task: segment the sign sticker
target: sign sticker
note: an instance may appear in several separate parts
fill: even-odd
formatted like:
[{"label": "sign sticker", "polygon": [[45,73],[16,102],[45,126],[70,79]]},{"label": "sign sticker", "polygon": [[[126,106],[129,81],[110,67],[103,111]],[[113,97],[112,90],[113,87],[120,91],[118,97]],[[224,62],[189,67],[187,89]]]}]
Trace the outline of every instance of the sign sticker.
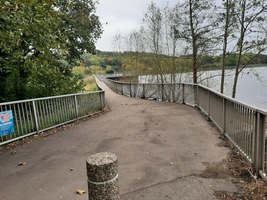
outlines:
[{"label": "sign sticker", "polygon": [[12,110],[10,110],[8,111],[0,112],[0,136],[5,136],[11,134],[15,133],[14,132],[14,122]]}]

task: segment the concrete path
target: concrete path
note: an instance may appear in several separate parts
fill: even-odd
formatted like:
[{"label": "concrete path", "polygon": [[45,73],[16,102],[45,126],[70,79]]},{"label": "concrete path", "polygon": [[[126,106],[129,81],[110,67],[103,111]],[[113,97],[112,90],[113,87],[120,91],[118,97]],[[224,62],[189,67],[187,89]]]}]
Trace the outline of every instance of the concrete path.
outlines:
[{"label": "concrete path", "polygon": [[[127,200],[148,199],[152,200],[173,199],[203,200],[216,199],[213,192],[218,190],[229,191],[236,191],[235,187],[229,180],[219,179],[206,179],[198,177],[206,168],[207,164],[219,162],[227,158],[228,149],[220,146],[219,134],[196,109],[185,105],[128,98],[114,93],[101,83],[106,91],[107,103],[111,111],[106,114],[79,124],[59,133],[16,148],[17,153],[13,156],[10,152],[0,153],[0,200],[54,200],[58,199],[75,200],[83,200],[88,199],[87,194],[79,195],[75,194],[76,189],[87,189],[85,162],[88,156],[98,152],[108,151],[117,154],[119,158],[119,175],[121,200]],[[19,162],[25,162],[26,165],[18,166]]]}]

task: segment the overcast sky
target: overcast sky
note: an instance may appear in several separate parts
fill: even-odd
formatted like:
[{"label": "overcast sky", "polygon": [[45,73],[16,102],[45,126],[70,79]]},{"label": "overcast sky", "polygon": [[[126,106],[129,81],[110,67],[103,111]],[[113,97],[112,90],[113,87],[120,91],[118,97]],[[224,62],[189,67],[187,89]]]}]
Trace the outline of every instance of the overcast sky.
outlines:
[{"label": "overcast sky", "polygon": [[[97,10],[96,14],[100,17],[100,21],[102,22],[104,31],[101,38],[96,44],[96,49],[103,51],[113,51],[114,49],[113,44],[113,40],[116,33],[120,33],[123,35],[130,33],[130,31],[134,29],[138,30],[140,27],[142,19],[146,10],[148,6],[151,2],[151,0],[99,0],[99,4],[97,4]],[[168,1],[170,5],[174,5],[178,0],[168,0],[170,1],[162,0],[152,0],[159,6],[164,6]]]}]

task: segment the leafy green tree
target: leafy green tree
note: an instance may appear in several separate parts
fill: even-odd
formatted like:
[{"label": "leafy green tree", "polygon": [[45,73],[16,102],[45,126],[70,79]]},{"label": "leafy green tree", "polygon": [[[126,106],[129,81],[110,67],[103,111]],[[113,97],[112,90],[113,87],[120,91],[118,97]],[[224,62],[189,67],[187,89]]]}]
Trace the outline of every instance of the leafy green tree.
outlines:
[{"label": "leafy green tree", "polygon": [[68,54],[66,59],[71,63],[80,58],[83,53],[91,53],[95,52],[95,43],[97,39],[99,39],[102,33],[102,25],[99,20],[99,17],[95,14],[96,8],[95,1],[91,0],[57,0],[56,6],[58,7],[61,15],[60,34],[65,35],[65,42],[67,49]]},{"label": "leafy green tree", "polygon": [[26,98],[39,97],[50,96],[62,94],[69,94],[74,93],[78,91],[81,91],[84,85],[82,81],[78,81],[78,76],[72,76],[70,69],[63,65],[58,65],[58,61],[54,61],[53,65],[54,67],[49,66],[53,63],[50,61],[41,60],[43,61],[41,63],[37,63],[38,69],[32,70],[30,75],[27,80],[27,94]]},{"label": "leafy green tree", "polygon": [[[60,11],[57,0],[34,0],[30,1],[12,0],[0,1],[0,93],[0,101],[6,101],[62,94],[73,92],[81,91],[83,86],[82,82],[78,81],[77,77],[72,75],[70,67],[61,61],[67,58],[71,58],[78,57],[78,52],[84,48],[78,44],[71,44],[72,36],[78,32],[78,25],[73,33],[70,30],[71,25],[62,23],[62,18],[66,19],[73,16]],[[93,43],[101,32],[100,26],[92,26],[90,30],[92,34],[87,37],[91,37],[91,47],[86,49],[93,51]],[[81,5],[74,8],[77,14],[79,9],[83,9]],[[92,7],[91,11],[95,10],[94,3],[87,5]],[[77,51],[72,50],[71,45],[76,45]],[[84,39],[81,37],[78,41],[83,43]],[[91,19],[99,20],[96,16]],[[80,27],[81,33],[84,27]],[[70,1],[76,5],[75,1]]]},{"label": "leafy green tree", "polygon": [[52,10],[53,1],[30,1],[22,2],[18,0],[9,1],[0,1],[0,28],[1,32],[0,37],[0,53],[1,57],[0,61],[1,71],[0,69],[1,88],[0,95],[2,100],[8,100],[23,99],[27,98],[27,79],[35,69],[33,65],[33,62],[39,65],[42,60],[52,59],[54,60],[59,57],[58,51],[57,50],[60,43],[55,32],[59,19],[58,13],[53,8]]}]

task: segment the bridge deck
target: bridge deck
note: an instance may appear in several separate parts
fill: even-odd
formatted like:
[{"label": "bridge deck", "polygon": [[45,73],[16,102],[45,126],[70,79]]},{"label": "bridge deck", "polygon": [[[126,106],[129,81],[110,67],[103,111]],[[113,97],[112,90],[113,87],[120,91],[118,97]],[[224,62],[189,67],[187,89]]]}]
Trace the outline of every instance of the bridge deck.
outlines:
[{"label": "bridge deck", "polygon": [[[70,200],[87,199],[87,195],[81,196],[75,194],[76,189],[87,189],[87,185],[85,163],[87,156],[98,152],[107,151],[116,153],[119,158],[120,191],[123,199],[168,199],[167,196],[173,199],[215,199],[214,190],[221,190],[234,191],[235,187],[227,180],[208,179],[200,178],[197,175],[202,173],[206,168],[207,164],[219,162],[226,158],[229,150],[219,145],[220,141],[218,131],[209,124],[204,117],[195,109],[185,105],[128,98],[114,93],[101,83],[106,91],[106,97],[110,112],[101,116],[79,124],[59,133],[16,148],[17,153],[13,155],[9,152],[0,153],[0,200],[29,200],[33,199],[44,200],[65,199]],[[26,162],[24,166],[18,166],[19,162]]]}]

